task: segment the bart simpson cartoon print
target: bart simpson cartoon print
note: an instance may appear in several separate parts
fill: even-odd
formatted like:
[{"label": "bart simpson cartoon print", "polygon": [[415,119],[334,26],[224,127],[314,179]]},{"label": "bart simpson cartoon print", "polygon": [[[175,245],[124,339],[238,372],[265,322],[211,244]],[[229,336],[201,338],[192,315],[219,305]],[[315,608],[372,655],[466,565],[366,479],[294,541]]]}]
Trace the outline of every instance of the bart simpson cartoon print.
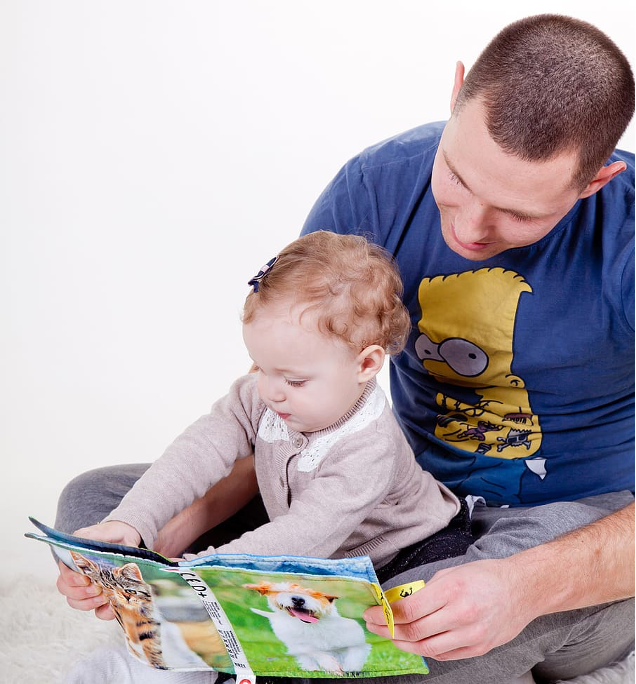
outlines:
[{"label": "bart simpson cartoon print", "polygon": [[512,373],[514,327],[518,304],[522,293],[532,293],[530,285],[517,273],[500,268],[486,269],[424,279],[420,285],[418,295],[422,316],[418,324],[420,334],[416,341],[415,349],[426,370],[441,382],[468,389],[475,398],[473,402],[452,397],[449,393],[438,393],[436,399],[439,409],[435,431],[436,437],[463,450],[479,455],[504,459],[528,459],[524,465],[542,478],[545,474],[545,459],[531,457],[540,449],[542,434],[538,417],[533,414],[523,379]]}]

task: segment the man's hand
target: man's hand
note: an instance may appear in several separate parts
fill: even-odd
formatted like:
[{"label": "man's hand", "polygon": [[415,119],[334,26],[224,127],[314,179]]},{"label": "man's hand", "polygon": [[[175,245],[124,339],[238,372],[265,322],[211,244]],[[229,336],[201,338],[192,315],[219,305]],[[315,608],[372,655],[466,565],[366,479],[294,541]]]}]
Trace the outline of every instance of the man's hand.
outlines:
[{"label": "man's hand", "polygon": [[[394,604],[395,632],[394,642],[400,649],[441,660],[450,660],[477,656],[511,640],[533,620],[541,615],[620,600],[634,595],[634,503],[594,522],[548,542],[519,552],[505,559],[476,561],[438,572],[423,589]],[[374,607],[366,610],[364,616],[370,631],[389,638],[381,607]],[[545,584],[549,579],[550,589],[546,591]]]},{"label": "man's hand", "polygon": [[[392,604],[395,624],[394,644],[400,649],[439,660],[451,660],[478,656],[514,638],[536,615],[524,613],[523,591],[520,595],[513,564],[506,559],[477,561],[438,572],[421,590]],[[391,638],[380,606],[366,610],[364,615],[369,631]]]},{"label": "man's hand", "polygon": [[[101,587],[91,582],[88,577],[69,568],[63,563],[59,562],[60,575],[57,581],[57,588],[66,598],[69,605],[73,608],[85,611],[94,610],[97,617],[101,619],[110,620],[115,617],[107,598],[103,594]],[[119,521],[111,521],[105,523],[77,530],[73,535],[86,538],[123,544],[130,546],[138,546],[141,540],[139,533],[131,526]]]}]

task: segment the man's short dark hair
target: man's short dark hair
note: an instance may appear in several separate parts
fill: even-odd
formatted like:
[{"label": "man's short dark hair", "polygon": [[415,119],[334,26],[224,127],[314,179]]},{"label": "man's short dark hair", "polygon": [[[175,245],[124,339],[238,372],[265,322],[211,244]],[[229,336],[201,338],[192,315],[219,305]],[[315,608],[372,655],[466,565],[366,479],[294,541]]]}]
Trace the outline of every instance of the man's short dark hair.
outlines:
[{"label": "man's short dark hair", "polygon": [[505,151],[530,161],[547,160],[560,153],[578,151],[579,164],[573,175],[572,185],[582,189],[590,182],[612,153],[634,112],[634,78],[627,59],[615,44],[600,30],[588,23],[567,16],[544,14],[523,19],[504,28],[483,51],[468,74],[458,96],[454,113],[459,113],[466,102],[477,97],[482,98],[486,109],[486,125],[493,140]]}]

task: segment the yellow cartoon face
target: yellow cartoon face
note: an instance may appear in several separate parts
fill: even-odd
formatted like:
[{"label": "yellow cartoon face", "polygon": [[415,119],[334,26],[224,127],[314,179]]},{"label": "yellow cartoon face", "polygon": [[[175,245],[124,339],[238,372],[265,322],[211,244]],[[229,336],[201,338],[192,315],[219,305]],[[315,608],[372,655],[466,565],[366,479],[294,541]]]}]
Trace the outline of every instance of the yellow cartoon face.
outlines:
[{"label": "yellow cartoon face", "polygon": [[532,414],[524,381],[512,373],[514,324],[521,293],[531,293],[531,287],[515,272],[494,268],[424,279],[420,285],[418,296],[422,314],[418,327],[420,333],[415,344],[415,350],[427,371],[443,383],[471,388],[479,398],[475,404],[458,401],[449,394],[441,393],[436,397],[440,412],[435,433],[439,438],[467,450],[504,458],[525,457],[537,451],[541,442],[541,433],[537,417]]},{"label": "yellow cartoon face", "polygon": [[512,376],[511,369],[513,350],[512,345],[515,317],[520,294],[531,291],[530,286],[516,273],[498,268],[480,270],[423,280],[418,291],[422,315],[418,325],[421,334],[416,343],[416,351],[429,372],[453,384],[477,386],[519,386],[521,380]]}]

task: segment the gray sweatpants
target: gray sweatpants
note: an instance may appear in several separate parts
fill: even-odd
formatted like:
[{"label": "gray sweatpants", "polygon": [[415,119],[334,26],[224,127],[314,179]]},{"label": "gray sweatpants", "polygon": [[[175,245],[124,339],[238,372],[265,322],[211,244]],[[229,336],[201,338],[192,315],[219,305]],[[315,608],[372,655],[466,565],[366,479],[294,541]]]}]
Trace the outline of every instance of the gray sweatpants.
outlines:
[{"label": "gray sweatpants", "polygon": [[[480,657],[454,661],[428,661],[431,672],[426,677],[406,676],[362,680],[374,684],[469,684],[479,683],[502,684],[532,669],[536,682],[549,682],[584,674],[625,657],[633,648],[634,624],[634,600],[630,599],[594,607],[542,616],[531,623],[513,640]],[[501,558],[548,541],[567,532],[590,523],[634,501],[630,492],[619,492],[566,503],[558,503],[528,508],[495,508],[477,505],[473,512],[473,525],[477,540],[463,556],[433,563],[398,575],[383,586],[387,588],[415,579],[429,580],[438,570],[483,558]],[[99,522],[110,513],[149,465],[133,464],[99,469],[82,474],[67,485],[59,500],[56,528],[66,532]],[[248,515],[239,513],[229,525],[230,534],[240,533],[241,528],[252,529],[265,522],[259,509],[252,507]],[[545,577],[545,592],[550,592],[550,577]],[[206,548],[213,540],[207,539],[200,548]],[[333,684],[338,680],[322,680]],[[196,684],[196,672],[191,683]],[[221,533],[228,534],[228,526]]]}]

